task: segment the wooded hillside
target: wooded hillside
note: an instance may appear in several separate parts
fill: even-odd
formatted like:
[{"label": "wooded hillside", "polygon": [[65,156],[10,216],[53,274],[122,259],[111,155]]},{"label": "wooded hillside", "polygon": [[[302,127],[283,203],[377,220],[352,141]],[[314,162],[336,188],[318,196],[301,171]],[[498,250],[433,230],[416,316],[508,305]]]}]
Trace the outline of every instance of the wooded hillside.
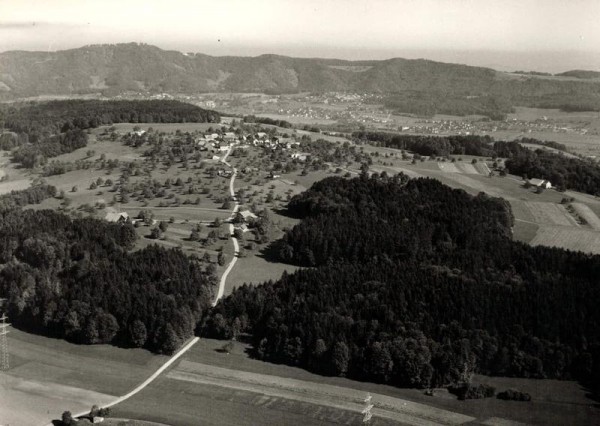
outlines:
[{"label": "wooded hillside", "polygon": [[219,303],[206,320],[204,333],[225,339],[245,332],[250,333],[257,358],[299,366],[316,372],[404,386],[428,387],[468,380],[473,372],[504,376],[590,380],[600,383],[600,314],[595,306],[600,294],[596,281],[600,273],[600,257],[550,248],[532,247],[511,240],[510,232],[512,217],[505,201],[481,195],[475,198],[431,179],[371,178],[363,177],[350,180],[328,177],[291,201],[290,211],[305,218],[285,236],[279,249],[283,259],[307,266],[317,265],[256,287],[243,286]]}]

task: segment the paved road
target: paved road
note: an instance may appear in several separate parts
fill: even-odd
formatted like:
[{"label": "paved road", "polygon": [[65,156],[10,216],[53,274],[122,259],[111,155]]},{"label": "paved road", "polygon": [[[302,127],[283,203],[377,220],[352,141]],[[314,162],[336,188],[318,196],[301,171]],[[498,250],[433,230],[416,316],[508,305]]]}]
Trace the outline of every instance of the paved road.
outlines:
[{"label": "paved road", "polygon": [[[219,286],[216,297],[212,305],[214,307],[223,296],[227,277],[237,262],[239,253],[239,244],[237,238],[234,237],[234,227],[232,223],[229,223],[229,230],[234,249],[234,255],[232,259],[222,275],[219,282]],[[233,171],[229,184],[230,194],[235,204],[228,220],[231,222],[237,213],[239,209],[239,203],[235,194],[234,184],[237,173],[237,169],[231,166],[226,160],[233,149],[229,148],[220,161],[224,164],[232,169]]]}]

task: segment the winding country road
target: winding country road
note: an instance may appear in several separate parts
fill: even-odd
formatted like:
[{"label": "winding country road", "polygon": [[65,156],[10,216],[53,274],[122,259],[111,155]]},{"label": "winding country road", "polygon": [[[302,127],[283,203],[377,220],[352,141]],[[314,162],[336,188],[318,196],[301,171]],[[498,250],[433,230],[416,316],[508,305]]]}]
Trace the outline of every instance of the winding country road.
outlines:
[{"label": "winding country road", "polygon": [[[230,222],[229,227],[230,236],[234,247],[234,256],[220,278],[217,294],[212,306],[216,306],[218,302],[223,296],[227,277],[237,262],[239,253],[239,243],[237,239],[234,235],[234,226]],[[229,186],[230,190],[230,194],[235,204],[228,220],[231,222],[234,218],[239,209],[239,202],[235,194],[234,183],[237,173],[237,169],[231,166],[226,160],[232,149],[231,146],[220,161],[233,170]]]}]

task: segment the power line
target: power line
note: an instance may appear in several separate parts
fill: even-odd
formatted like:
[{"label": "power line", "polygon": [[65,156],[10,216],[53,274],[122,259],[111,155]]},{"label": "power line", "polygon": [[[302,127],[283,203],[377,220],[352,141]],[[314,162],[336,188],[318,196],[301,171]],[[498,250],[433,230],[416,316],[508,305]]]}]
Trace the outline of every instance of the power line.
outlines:
[{"label": "power line", "polygon": [[7,336],[9,332],[8,327],[11,325],[7,322],[8,318],[3,311],[6,305],[6,299],[0,299],[0,311],[2,314],[0,317],[0,370],[5,371],[9,369],[9,360],[8,341]]}]

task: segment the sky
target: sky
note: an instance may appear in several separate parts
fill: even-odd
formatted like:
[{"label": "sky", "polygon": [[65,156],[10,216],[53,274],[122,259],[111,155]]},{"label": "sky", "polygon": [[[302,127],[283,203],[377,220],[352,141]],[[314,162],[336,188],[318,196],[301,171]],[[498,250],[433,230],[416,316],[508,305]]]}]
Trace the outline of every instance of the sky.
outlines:
[{"label": "sky", "polygon": [[204,53],[217,56],[229,55],[252,56],[267,53],[306,57],[335,57],[345,59],[383,59],[392,57],[425,58],[437,60],[512,69],[555,71],[580,68],[600,70],[600,0],[210,0],[0,0],[0,51],[15,50],[61,50],[91,44],[130,42],[143,42],[167,49]]}]

